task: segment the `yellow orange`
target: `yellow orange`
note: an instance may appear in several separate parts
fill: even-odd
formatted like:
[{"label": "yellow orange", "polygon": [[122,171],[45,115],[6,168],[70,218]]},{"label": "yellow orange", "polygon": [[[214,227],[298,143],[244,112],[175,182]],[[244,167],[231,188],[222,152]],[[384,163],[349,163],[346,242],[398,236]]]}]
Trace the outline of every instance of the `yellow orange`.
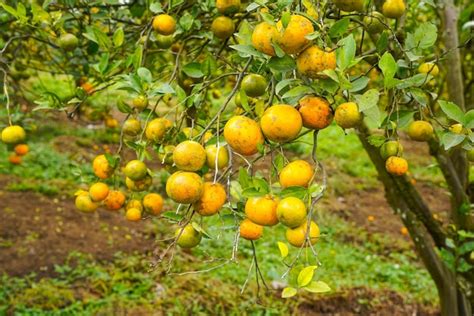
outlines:
[{"label": "yellow orange", "polygon": [[227,197],[226,192],[223,186],[219,183],[205,182],[203,186],[203,191],[202,195],[198,201],[194,205],[195,211],[203,216],[211,216],[219,212],[220,208],[225,204]]},{"label": "yellow orange", "polygon": [[242,116],[233,116],[226,124],[224,128],[224,138],[234,151],[245,156],[252,155],[258,152],[258,146],[263,145],[264,141],[262,132],[258,123],[248,117]]},{"label": "yellow orange", "polygon": [[300,113],[294,107],[284,104],[278,104],[270,107],[265,111],[261,119],[260,123],[263,134],[270,140],[272,141],[281,143],[290,141],[297,137],[302,127],[302,119]]},{"label": "yellow orange", "polygon": [[253,222],[259,225],[266,226],[275,226],[278,222],[278,218],[276,212],[278,200],[268,195],[261,197],[250,197],[247,201],[245,207],[245,213],[247,218]]},{"label": "yellow orange", "polygon": [[279,177],[279,182],[283,188],[294,186],[300,186],[307,187],[311,181],[314,174],[314,170],[312,166],[307,162],[303,160],[296,160],[291,162],[284,167],[281,171]]}]

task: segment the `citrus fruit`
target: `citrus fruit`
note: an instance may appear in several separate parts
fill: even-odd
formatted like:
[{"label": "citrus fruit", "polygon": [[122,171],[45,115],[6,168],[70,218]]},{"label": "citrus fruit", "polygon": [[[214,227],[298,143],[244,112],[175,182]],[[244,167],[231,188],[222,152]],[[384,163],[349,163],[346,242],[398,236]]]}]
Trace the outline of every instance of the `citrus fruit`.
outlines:
[{"label": "citrus fruit", "polygon": [[135,208],[141,211],[143,211],[143,206],[141,201],[136,199],[131,199],[126,205],[125,209],[127,210],[131,208]]},{"label": "citrus fruit", "polygon": [[108,192],[109,193],[107,197],[104,202],[105,206],[108,210],[119,210],[124,205],[126,197],[125,196],[122,192],[113,190]]},{"label": "citrus fruit", "polygon": [[194,205],[195,211],[203,216],[211,216],[219,212],[220,208],[225,204],[227,197],[226,192],[223,186],[219,183],[205,182],[203,186],[203,191],[202,195],[198,201]]},{"label": "citrus fruit", "polygon": [[144,95],[139,95],[132,100],[132,103],[133,107],[141,111],[145,109],[148,105],[148,98]]},{"label": "citrus fruit", "polygon": [[162,212],[164,201],[163,203],[163,199],[161,195],[156,193],[150,193],[146,195],[145,195],[143,199],[143,207],[144,205],[146,211],[154,215],[158,215]]},{"label": "citrus fruit", "polygon": [[176,29],[176,23],[175,19],[171,16],[167,14],[159,14],[153,19],[152,26],[155,31],[162,35],[170,35],[174,33]]},{"label": "citrus fruit", "polygon": [[61,35],[58,40],[58,45],[63,49],[67,51],[71,51],[75,49],[78,45],[79,42],[77,37],[73,34],[69,33],[64,33],[66,34]]},{"label": "citrus fruit", "polygon": [[109,163],[105,155],[99,155],[94,158],[93,163],[93,170],[95,175],[101,179],[105,179],[109,177],[113,174],[113,169]]},{"label": "citrus fruit", "polygon": [[381,13],[377,11],[373,11],[370,15],[364,17],[363,21],[366,27],[367,31],[371,34],[377,34],[382,32],[385,28],[386,21],[385,20],[385,16]]},{"label": "citrus fruit", "polygon": [[29,148],[27,144],[19,144],[14,147],[14,151],[17,155],[22,156],[26,155],[29,151]]},{"label": "citrus fruit", "polygon": [[133,180],[127,177],[126,176],[125,183],[128,189],[135,192],[139,192],[147,190],[151,186],[153,182],[153,178],[149,175],[147,175],[143,178],[138,180]]},{"label": "citrus fruit", "polygon": [[219,149],[216,144],[212,144],[214,145],[208,145],[205,147],[207,158],[207,164],[209,168],[215,169],[217,164],[217,168],[220,169],[227,167],[229,163],[229,155],[227,149],[225,145],[221,145],[220,144]]},{"label": "citrus fruit", "polygon": [[381,157],[385,160],[392,156],[397,156],[402,154],[403,152],[403,148],[400,142],[395,140],[385,142],[380,149],[380,153]]},{"label": "citrus fruit", "polygon": [[310,20],[303,16],[299,15],[292,15],[288,24],[285,29],[281,20],[276,24],[277,31],[280,33],[277,39],[279,45],[284,52],[288,54],[297,54],[303,50],[306,45],[310,43],[306,36],[314,32],[314,28]]},{"label": "citrus fruit", "polygon": [[259,225],[266,226],[275,226],[278,222],[276,211],[278,203],[278,200],[268,195],[267,196],[257,197],[250,197],[247,201],[245,205],[245,213],[247,218],[253,222]]},{"label": "citrus fruit", "polygon": [[307,128],[314,129],[323,129],[330,125],[333,119],[333,113],[328,101],[323,98],[317,97],[305,97],[299,101],[299,111],[302,118],[303,125]]},{"label": "citrus fruit", "polygon": [[260,22],[255,28],[252,34],[252,46],[259,51],[271,56],[275,56],[275,52],[273,44],[277,39],[279,34],[275,26],[270,24],[266,22]]},{"label": "citrus fruit", "polygon": [[364,0],[332,0],[332,1],[336,6],[340,10],[349,12],[354,11],[363,11],[364,7]]},{"label": "citrus fruit", "polygon": [[284,104],[278,104],[270,107],[266,110],[261,118],[260,124],[263,133],[269,140],[282,143],[290,141],[297,137],[302,127],[302,119],[300,113],[294,107]]},{"label": "citrus fruit", "polygon": [[336,109],[335,114],[335,120],[337,124],[341,127],[345,129],[357,127],[360,123],[362,119],[362,115],[359,111],[357,104],[353,102],[346,102],[348,103],[343,103],[339,105]]},{"label": "citrus fruit", "polygon": [[166,49],[170,48],[173,44],[174,40],[174,37],[171,35],[167,36],[165,35],[157,34],[155,37],[157,46],[162,49]]},{"label": "citrus fruit", "polygon": [[158,154],[159,157],[162,164],[169,164],[169,165],[173,164],[173,152],[175,148],[175,146],[171,145],[167,145],[163,147],[162,147]]},{"label": "citrus fruit", "polygon": [[1,137],[2,142],[6,143],[7,144],[17,144],[21,142],[26,138],[26,134],[24,129],[20,126],[16,125],[12,125],[7,127],[2,130]]},{"label": "citrus fruit", "polygon": [[256,240],[262,237],[263,233],[263,226],[254,223],[250,220],[248,219],[244,219],[240,224],[239,230],[240,232],[240,236],[245,239],[250,240]]},{"label": "citrus fruit", "polygon": [[104,121],[105,126],[109,128],[114,128],[118,127],[118,123],[117,119],[113,118],[114,117],[107,116]]},{"label": "citrus fruit", "polygon": [[216,7],[219,13],[224,14],[230,14],[238,12],[240,8],[241,2],[240,0],[216,0]]},{"label": "citrus fruit", "polygon": [[106,183],[98,182],[90,186],[89,190],[89,194],[92,201],[97,202],[106,199],[109,193],[109,188]]},{"label": "citrus fruit", "polygon": [[449,131],[456,134],[461,134],[463,131],[463,125],[459,123],[455,123],[457,124],[453,124],[449,127]]},{"label": "citrus fruit", "polygon": [[92,212],[96,210],[99,206],[100,205],[91,200],[90,196],[86,194],[80,194],[82,195],[77,195],[75,199],[75,205],[78,210],[85,212]]},{"label": "citrus fruit", "polygon": [[142,216],[140,209],[134,208],[130,208],[126,210],[126,215],[125,215],[127,220],[132,221],[140,221]]},{"label": "citrus fruit", "polygon": [[276,211],[279,222],[288,227],[294,228],[299,226],[306,221],[307,212],[306,207],[303,201],[298,198],[294,197],[286,197],[279,202]]},{"label": "citrus fruit", "polygon": [[168,129],[172,127],[172,122],[169,120],[165,118],[157,118],[155,119],[154,119],[148,123],[145,130],[145,134],[148,140],[155,142],[159,142],[162,140],[166,133]]},{"label": "citrus fruit", "polygon": [[414,121],[409,125],[407,133],[412,140],[419,141],[421,142],[430,140],[433,136],[434,135],[434,131],[432,126],[429,122],[421,120],[416,120],[418,121]]},{"label": "citrus fruit", "polygon": [[404,158],[395,156],[390,156],[386,161],[386,162],[385,166],[388,173],[395,175],[400,176],[405,174],[408,170],[408,164],[407,162]]},{"label": "citrus fruit", "polygon": [[146,164],[139,160],[130,160],[126,165],[124,169],[124,174],[129,178],[132,180],[136,181],[144,178],[147,174],[147,169]]},{"label": "citrus fruit", "polygon": [[178,171],[171,175],[168,179],[166,183],[166,191],[168,196],[174,201],[178,203],[186,204],[190,204],[195,202],[199,200],[203,192],[203,181],[201,177],[197,174],[192,172]]},{"label": "citrus fruit", "polygon": [[[299,226],[295,228],[288,228],[286,232],[286,238],[289,243],[293,246],[298,247],[302,247],[307,239],[306,236],[308,229],[308,224],[306,221]],[[316,243],[320,236],[320,231],[318,225],[313,221],[310,222],[308,237],[312,245]]]},{"label": "citrus fruit", "polygon": [[182,228],[178,228],[175,232],[175,237],[177,237],[177,245],[181,247],[182,248],[192,248],[196,246],[201,242],[202,236],[192,225],[193,224],[187,224],[186,226]]},{"label": "citrus fruit", "polygon": [[284,167],[281,171],[279,176],[279,180],[280,184],[283,188],[294,186],[300,186],[307,187],[311,181],[313,177],[314,173],[313,167],[307,162],[303,160],[296,160],[291,162]]},{"label": "citrus fruit", "polygon": [[389,18],[396,19],[400,18],[404,13],[406,8],[405,5],[404,0],[385,0],[382,7],[382,12],[385,16]]},{"label": "citrus fruit", "polygon": [[211,28],[212,31],[215,36],[221,39],[226,39],[232,36],[233,32],[234,34],[235,26],[233,20],[230,18],[225,16],[221,16],[216,18],[215,18],[212,23]]},{"label": "citrus fruit", "polygon": [[297,68],[298,72],[307,77],[315,79],[321,76],[320,72],[330,69],[336,69],[336,57],[334,51],[327,51],[323,50],[316,46],[310,46],[301,53],[297,58]]},{"label": "citrus fruit", "polygon": [[421,64],[418,69],[418,72],[421,73],[429,74],[433,76],[437,76],[439,74],[439,70],[438,66],[434,63],[428,62]]},{"label": "citrus fruit", "polygon": [[264,140],[262,132],[258,123],[248,117],[242,116],[233,116],[226,124],[224,128],[224,138],[231,148],[236,152],[245,156],[252,155],[258,152],[258,146],[263,144]]},{"label": "citrus fruit", "polygon": [[123,123],[122,128],[124,135],[130,136],[132,137],[136,136],[140,133],[141,129],[141,125],[140,121],[134,118],[129,118]]},{"label": "citrus fruit", "polygon": [[180,170],[189,171],[198,171],[203,167],[206,162],[207,155],[205,150],[203,146],[197,142],[188,140],[180,143],[176,146],[173,152],[173,160],[176,165]]},{"label": "citrus fruit", "polygon": [[11,154],[10,156],[9,154],[8,161],[12,164],[17,165],[21,164],[22,160],[21,156],[20,156],[16,154]]},{"label": "citrus fruit", "polygon": [[266,78],[258,74],[247,74],[243,79],[241,83],[241,88],[245,91],[246,95],[252,97],[256,97],[260,96],[264,94],[267,86],[267,83]]}]

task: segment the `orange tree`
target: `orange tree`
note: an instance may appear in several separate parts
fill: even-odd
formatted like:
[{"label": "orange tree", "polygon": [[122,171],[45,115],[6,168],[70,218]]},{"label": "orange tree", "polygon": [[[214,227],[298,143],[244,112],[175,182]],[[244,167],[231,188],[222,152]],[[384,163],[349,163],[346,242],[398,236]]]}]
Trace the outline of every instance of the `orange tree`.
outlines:
[{"label": "orange tree", "polygon": [[[0,57],[6,117],[1,140],[11,147],[23,142],[25,136],[17,106],[24,99],[25,79],[48,73],[74,82],[77,88],[67,97],[49,91],[36,100],[36,111],[65,111],[71,120],[84,115],[91,120],[91,97],[112,91],[122,91],[113,103],[94,112],[112,127],[118,124],[107,112],[117,110],[123,113],[119,145],[115,153],[96,156],[92,164],[96,178],[91,180],[88,191],[78,191],[76,198],[76,208],[89,213],[102,205],[111,210],[125,209],[126,219],[136,221],[157,215],[176,224],[178,230],[156,261],[173,260],[175,246],[191,248],[199,245],[206,233],[206,217],[219,215],[235,233],[230,256],[223,264],[236,261],[240,236],[251,241],[254,257],[251,268],[256,270],[257,284],[265,284],[257,261],[255,241],[279,222],[287,227],[286,240],[295,250],[290,252],[286,242],[279,243],[288,284],[281,295],[291,298],[299,289],[317,293],[329,291],[328,285],[316,279],[314,272],[319,263],[314,245],[321,237],[313,212],[326,188],[326,174],[322,162],[317,159],[318,131],[334,122],[342,128],[356,133],[376,168],[390,204],[406,226],[425,265],[438,289],[443,315],[471,315],[473,278],[474,236],[468,161],[474,160],[471,130],[474,126],[473,60],[470,28],[474,7],[469,1],[337,0],[266,0],[243,3],[239,0],[187,1],[116,0],[88,1],[61,0],[57,1],[2,1],[0,15],[2,32]],[[402,130],[414,141],[427,142],[451,194],[452,207],[446,222],[438,222],[413,184],[399,139]],[[170,173],[166,183],[167,200],[153,190],[154,171],[146,166],[150,160],[159,160]],[[298,160],[286,152],[288,145],[307,137],[312,134],[312,161]],[[126,146],[136,152],[136,160],[124,161],[120,155]],[[162,212],[165,203],[177,208],[173,211]],[[255,166],[266,166],[267,173]]]}]

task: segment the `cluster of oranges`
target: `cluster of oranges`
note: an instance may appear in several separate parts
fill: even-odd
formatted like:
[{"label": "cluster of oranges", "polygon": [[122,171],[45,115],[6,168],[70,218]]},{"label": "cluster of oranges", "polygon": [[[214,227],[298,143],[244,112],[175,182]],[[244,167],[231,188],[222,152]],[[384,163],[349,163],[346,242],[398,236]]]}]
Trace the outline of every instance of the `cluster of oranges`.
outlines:
[{"label": "cluster of oranges", "polygon": [[26,137],[26,132],[21,126],[17,125],[12,125],[3,129],[1,133],[1,138],[2,142],[6,144],[13,149],[11,154],[10,154],[8,159],[10,163],[16,165],[21,164],[22,156],[26,155],[29,151],[28,145],[23,143]]}]

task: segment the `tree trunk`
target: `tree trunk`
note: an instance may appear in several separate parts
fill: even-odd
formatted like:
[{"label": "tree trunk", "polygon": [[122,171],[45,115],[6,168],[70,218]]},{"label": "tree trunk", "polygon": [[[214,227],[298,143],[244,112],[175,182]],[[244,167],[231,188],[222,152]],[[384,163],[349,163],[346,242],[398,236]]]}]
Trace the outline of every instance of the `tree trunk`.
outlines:
[{"label": "tree trunk", "polygon": [[[393,176],[387,173],[385,169],[385,163],[379,152],[378,148],[373,146],[367,141],[368,131],[364,125],[360,129],[359,137],[365,149],[377,170],[380,180],[384,185],[387,200],[396,213],[400,214],[401,219],[407,228],[414,243],[417,251],[436,285],[440,301],[441,312],[443,316],[463,316],[472,315],[471,310],[471,305],[464,293],[460,290],[456,281],[456,276],[438,255],[435,248],[434,241],[438,244],[444,244],[444,240],[436,242],[436,239],[443,238],[444,234],[440,228],[431,227],[431,230],[426,226],[434,224],[420,218],[420,214],[431,213],[420,197],[417,191],[406,178]],[[435,237],[431,231],[442,235]]]}]

